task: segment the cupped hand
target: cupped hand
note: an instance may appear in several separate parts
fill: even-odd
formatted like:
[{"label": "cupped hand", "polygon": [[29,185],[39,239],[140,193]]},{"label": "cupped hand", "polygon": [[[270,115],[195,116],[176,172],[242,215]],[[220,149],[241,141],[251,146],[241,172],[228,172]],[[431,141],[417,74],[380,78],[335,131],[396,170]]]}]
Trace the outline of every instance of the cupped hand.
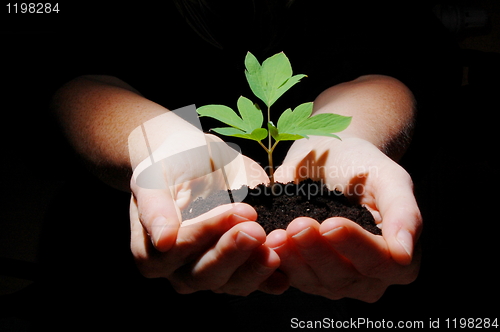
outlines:
[{"label": "cupped hand", "polygon": [[416,245],[422,226],[421,216],[414,197],[411,178],[405,170],[370,143],[358,138],[346,138],[342,141],[323,137],[311,137],[310,139],[297,141],[290,150],[282,166],[276,171],[275,178],[279,182],[299,181],[308,177],[317,180],[323,180],[331,189],[336,188],[355,201],[366,206],[372,213],[378,225],[382,228],[383,236],[372,235],[353,222],[344,218],[331,218],[324,221],[321,225],[315,220],[308,218],[298,218],[291,223],[286,230],[276,230],[269,234],[266,245],[274,249],[281,259],[280,269],[289,277],[291,285],[304,291],[334,299],[348,297],[370,302],[375,301],[381,297],[387,287],[392,284],[406,284],[412,282],[417,276],[420,264],[420,253]]},{"label": "cupped hand", "polygon": [[263,245],[266,239],[265,232],[255,221],[256,216],[254,209],[243,203],[218,207],[203,215],[191,220],[189,226],[167,225],[164,231],[167,235],[176,234],[176,238],[167,250],[160,250],[153,245],[147,230],[155,226],[147,221],[139,219],[138,207],[143,205],[133,198],[131,204],[131,246],[137,266],[143,275],[150,278],[167,278],[177,292],[185,294],[203,290],[209,290],[237,295],[246,295],[258,289],[271,293],[280,293],[288,287],[286,278],[275,271],[281,262],[274,251]]},{"label": "cupped hand", "polygon": [[[254,222],[257,216],[255,210],[247,204],[229,202],[191,220],[182,220],[181,211],[193,200],[200,196],[205,197],[213,191],[239,188],[243,183],[252,186],[266,181],[267,177],[262,168],[250,159],[239,154],[214,135],[191,135],[183,130],[169,136],[142,164],[136,167],[137,172],[131,181],[132,194],[130,208],[131,234],[131,248],[138,268],[146,277],[165,277],[179,293],[189,293],[201,290],[209,290],[237,295],[246,295],[258,289],[270,293],[282,293],[288,286],[287,278],[281,273],[276,271],[280,263],[279,256],[265,245],[266,235],[261,226]],[[146,177],[139,172],[149,172]]]}]

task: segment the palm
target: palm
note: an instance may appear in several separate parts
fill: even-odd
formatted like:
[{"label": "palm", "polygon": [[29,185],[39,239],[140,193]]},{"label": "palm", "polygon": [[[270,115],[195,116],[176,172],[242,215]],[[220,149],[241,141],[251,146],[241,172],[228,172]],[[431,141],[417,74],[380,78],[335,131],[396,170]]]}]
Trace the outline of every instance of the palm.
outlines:
[{"label": "palm", "polygon": [[137,175],[133,178],[135,193],[140,188],[164,191],[168,189],[177,208],[182,210],[198,197],[207,197],[210,193],[221,190],[236,189],[244,185],[252,186],[264,182],[267,178],[263,169],[252,160],[244,156],[215,136],[211,135],[204,135],[205,141],[198,142],[194,139],[187,143],[184,141],[180,151],[178,142],[174,151],[171,147],[175,145],[168,141],[164,142],[153,154],[151,159],[160,161],[152,163],[150,159],[143,160],[144,165],[139,165]]},{"label": "palm", "polygon": [[[381,152],[369,142],[353,137],[339,142],[328,138],[314,138],[298,141],[292,147],[283,164],[276,172],[276,179],[282,182],[299,181],[308,177],[325,182],[329,187],[342,190],[345,195],[369,208],[382,229],[383,237],[370,234],[354,223],[344,218],[329,218],[321,224],[311,218],[296,218],[288,227],[286,231],[276,230],[268,236],[267,245],[275,249],[282,261],[280,268],[289,276],[291,284],[307,292],[321,295],[331,298],[352,297],[368,301],[376,300],[381,296],[388,285],[396,283],[408,283],[415,278],[419,264],[419,252],[414,253],[414,245],[420,233],[421,217],[413,195],[411,178],[400,166]],[[345,284],[347,280],[355,280],[358,282]]]}]

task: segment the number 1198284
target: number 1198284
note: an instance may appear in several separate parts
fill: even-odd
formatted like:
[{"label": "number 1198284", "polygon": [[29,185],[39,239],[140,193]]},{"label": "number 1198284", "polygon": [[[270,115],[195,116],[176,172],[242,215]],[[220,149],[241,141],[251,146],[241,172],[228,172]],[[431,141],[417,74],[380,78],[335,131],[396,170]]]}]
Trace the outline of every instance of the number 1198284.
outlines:
[{"label": "number 1198284", "polygon": [[52,4],[54,3],[7,3],[8,14],[42,14],[59,13],[60,11],[58,3]]}]

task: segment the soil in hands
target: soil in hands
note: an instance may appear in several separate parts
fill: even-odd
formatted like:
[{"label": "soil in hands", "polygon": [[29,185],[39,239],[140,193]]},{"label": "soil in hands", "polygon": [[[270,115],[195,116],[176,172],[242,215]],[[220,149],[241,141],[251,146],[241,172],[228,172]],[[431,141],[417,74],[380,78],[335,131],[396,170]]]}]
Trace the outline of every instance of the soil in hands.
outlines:
[{"label": "soil in hands", "polygon": [[253,206],[257,212],[258,216],[257,222],[263,227],[267,234],[278,228],[285,229],[291,221],[298,217],[310,217],[320,222],[331,217],[343,217],[354,221],[373,234],[382,235],[381,229],[377,226],[371,213],[363,206],[356,204],[351,204],[343,194],[337,191],[330,191],[323,183],[310,180],[305,180],[298,184],[290,183],[286,184],[276,183],[273,189],[274,195],[271,191],[271,187],[262,184],[252,189],[244,188],[236,190],[214,192],[206,198],[198,198],[182,212],[183,220],[191,219],[227,202],[229,193],[230,197],[244,197],[243,202]]}]

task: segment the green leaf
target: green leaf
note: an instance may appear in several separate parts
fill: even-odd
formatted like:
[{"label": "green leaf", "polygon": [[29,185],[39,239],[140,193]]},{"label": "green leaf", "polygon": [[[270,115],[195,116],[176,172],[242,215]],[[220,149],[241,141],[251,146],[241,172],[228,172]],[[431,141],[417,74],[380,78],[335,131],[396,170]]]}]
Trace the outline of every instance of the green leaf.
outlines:
[{"label": "green leaf", "polygon": [[198,114],[201,116],[211,117],[231,126],[232,127],[212,128],[213,131],[219,134],[227,136],[239,137],[259,141],[267,137],[268,132],[265,128],[261,128],[263,117],[261,110],[252,101],[245,97],[241,96],[236,103],[241,117],[229,107],[222,105],[209,105],[203,106],[197,109]]},{"label": "green leaf", "polygon": [[248,72],[250,73],[254,73],[260,70],[261,65],[260,64],[256,57],[250,52],[247,52],[247,54],[245,60],[245,66]]},{"label": "green leaf", "polygon": [[261,128],[263,121],[263,115],[261,110],[252,101],[245,97],[241,96],[237,102],[237,106],[245,126],[244,131],[250,132],[257,128]]},{"label": "green leaf", "polygon": [[299,139],[304,138],[304,136],[298,135],[293,134],[281,133],[280,132],[276,126],[271,122],[269,122],[268,125],[269,130],[273,138],[277,141],[295,140]]},{"label": "green leaf", "polygon": [[[270,131],[272,136],[276,141],[295,140],[299,139],[304,138],[304,136],[292,134],[288,134],[284,132],[282,132],[271,122],[268,123],[269,132]],[[279,120],[279,124],[281,122],[283,122],[283,116],[284,114],[286,119],[287,115],[292,113],[291,109],[287,109],[282,115]],[[280,126],[280,124],[277,125]]]},{"label": "green leaf", "polygon": [[265,103],[269,107],[282,95],[294,85],[300,81],[300,79],[306,76],[301,74],[292,77],[292,68],[289,60],[283,52],[274,55],[263,62],[261,66],[257,59],[252,53],[248,52],[245,61],[246,70],[245,74],[250,87],[253,93]]},{"label": "green leaf", "polygon": [[254,130],[250,133],[247,133],[243,131],[236,128],[230,127],[224,127],[222,128],[216,128],[210,129],[213,131],[217,133],[222,135],[243,138],[258,141],[260,141],[265,138],[267,137],[268,133],[266,129],[262,128],[258,128]]},{"label": "green leaf", "polygon": [[271,105],[280,97],[294,85],[299,82],[303,77],[307,77],[308,76],[302,74],[298,74],[290,78],[282,85],[276,90],[270,102],[270,103],[269,107]]},{"label": "green leaf", "polygon": [[264,128],[257,128],[250,134],[249,138],[258,141],[260,141],[264,139],[268,136],[268,131]]},{"label": "green leaf", "polygon": [[313,116],[304,121],[301,126],[301,130],[312,130],[321,131],[327,133],[334,133],[342,131],[348,127],[351,121],[352,117],[348,117],[330,113],[326,113]]},{"label": "green leaf", "polygon": [[303,122],[309,118],[312,113],[313,105],[312,101],[307,103],[304,103],[296,107],[294,111],[288,109],[284,112],[282,114],[278,120],[278,127],[281,131],[285,132],[292,131]]},{"label": "green leaf", "polygon": [[255,96],[256,96],[265,102],[266,98],[266,93],[264,90],[264,83],[262,79],[261,70],[261,66],[256,57],[252,53],[248,52],[245,61],[245,68],[246,66],[245,75],[250,87]]},{"label": "green leaf", "polygon": [[266,88],[270,89],[269,93],[272,93],[271,89],[277,89],[285,83],[292,75],[292,68],[290,63],[288,59],[283,52],[274,55],[265,60],[262,64],[261,71],[262,78],[264,83],[266,84]]},{"label": "green leaf", "polygon": [[298,106],[292,112],[289,108],[282,114],[278,121],[278,125],[273,136],[277,140],[294,140],[302,138],[307,138],[312,135],[319,136],[326,136],[340,138],[334,134],[347,128],[351,121],[351,117],[342,116],[337,114],[319,114],[311,117],[313,103],[305,103]]},{"label": "green leaf", "polygon": [[213,131],[219,134],[227,136],[232,136],[245,134],[245,132],[239,129],[232,127],[223,127],[221,128],[212,128],[211,131]]},{"label": "green leaf", "polygon": [[209,105],[203,106],[197,109],[198,114],[201,116],[211,117],[233,127],[241,130],[246,133],[250,133],[256,129],[261,127],[263,122],[263,115],[259,107],[246,97],[241,96],[238,100],[237,105],[241,117],[232,109],[223,105]]},{"label": "green leaf", "polygon": [[226,106],[222,105],[207,105],[201,107],[197,109],[198,114],[202,117],[211,117],[231,126],[237,128],[244,130],[246,125],[242,119],[230,108]]}]

